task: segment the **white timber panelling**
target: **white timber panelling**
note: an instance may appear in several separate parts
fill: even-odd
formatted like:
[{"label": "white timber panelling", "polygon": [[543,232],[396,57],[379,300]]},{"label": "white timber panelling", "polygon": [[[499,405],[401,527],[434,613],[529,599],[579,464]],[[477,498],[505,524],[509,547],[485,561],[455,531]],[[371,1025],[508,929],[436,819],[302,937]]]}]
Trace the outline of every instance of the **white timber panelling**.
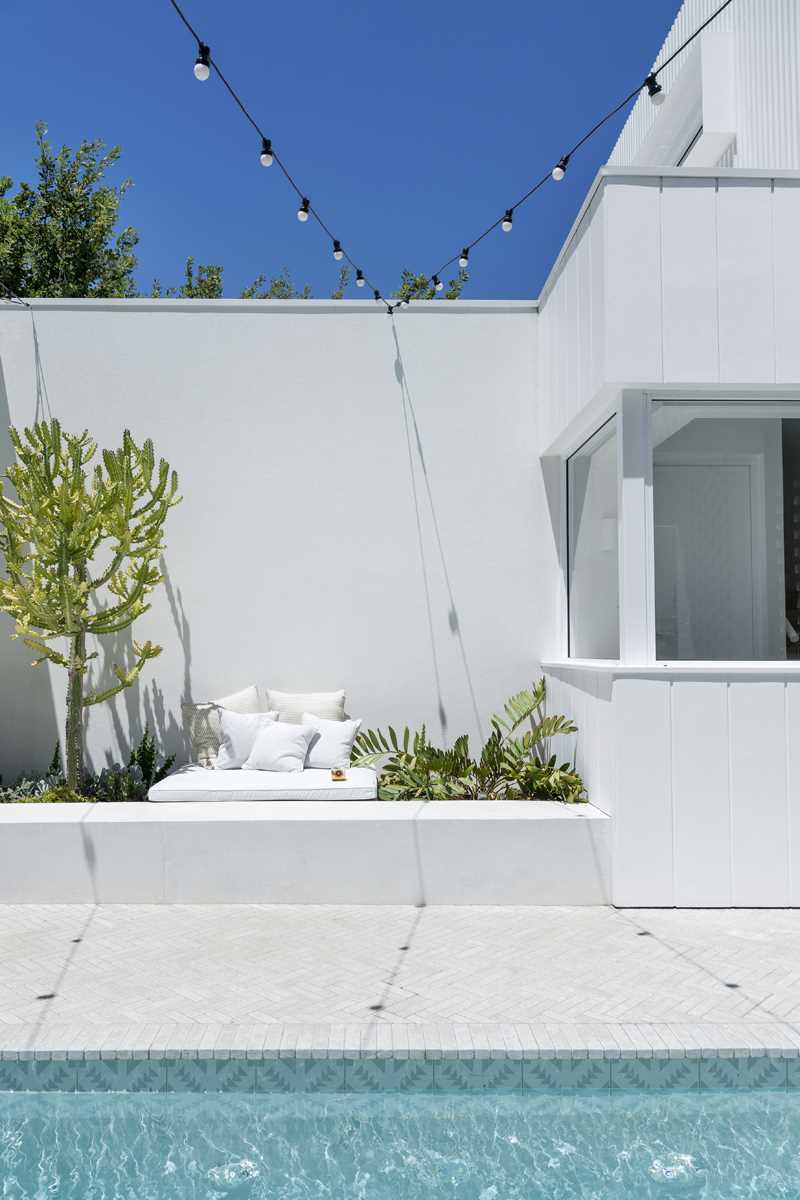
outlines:
[{"label": "white timber panelling", "polygon": [[[577,761],[585,774],[592,802],[604,809],[607,799],[593,792],[611,783],[613,824],[613,902],[619,906],[760,907],[800,906],[800,680],[790,667],[720,664],[642,669],[580,664],[546,664],[552,702],[584,722]],[[613,775],[602,775],[602,749],[614,744],[616,764]]]},{"label": "white timber panelling", "polygon": [[622,182],[609,178],[604,189],[603,214],[605,229],[605,295],[606,329],[605,378],[610,381],[663,378],[661,318],[660,177],[642,177]]},{"label": "white timber panelling", "polygon": [[614,810],[613,902],[622,906],[671,906],[674,902],[673,861],[673,815],[670,740],[670,696],[668,687],[648,679],[625,678],[615,680],[613,693],[617,791]]},{"label": "white timber panelling", "polygon": [[800,310],[800,220],[797,213],[800,203],[800,192],[797,185],[780,179],[775,181],[772,199],[772,217],[774,256],[776,382],[790,382],[800,379],[800,336],[798,332],[798,314]]},{"label": "white timber panelling", "polygon": [[[735,0],[698,39],[701,51],[706,38],[731,33],[734,82],[732,97],[736,140],[732,165],[741,168],[765,168],[800,169],[800,7],[795,0]],[[645,93],[637,100],[608,162],[614,165],[634,165],[667,107],[655,108]],[[719,0],[685,0],[659,54],[653,59],[653,68],[665,60],[719,8]],[[689,51],[673,61],[658,77],[667,93],[681,85],[681,75],[690,58]],[[703,97],[704,116],[712,114],[717,106],[715,97]],[[674,165],[678,158],[662,165]]]},{"label": "white timber panelling", "polygon": [[717,213],[720,378],[722,382],[758,382],[775,379],[774,297],[773,290],[772,199],[771,182],[767,180],[736,181],[722,178],[718,184]]},{"label": "white timber panelling", "polygon": [[609,815],[613,813],[616,787],[615,774],[614,734],[611,703],[611,679],[607,672],[586,670],[574,671],[571,667],[562,672],[555,668],[546,671],[547,695],[547,710],[549,714],[562,714],[572,719],[578,727],[578,733],[553,739],[551,750],[562,761],[574,762],[592,798],[593,805]]},{"label": "white timber panelling", "polygon": [[788,868],[789,831],[787,817],[787,746],[785,685],[778,681],[731,681],[729,688],[730,763],[733,901],[736,906],[783,906],[788,904],[790,894]]},{"label": "white timber panelling", "polygon": [[671,756],[674,832],[674,904],[688,906],[731,904],[731,826],[729,792],[728,713],[726,682],[700,681],[677,681],[671,685]]},{"label": "white timber panelling", "polygon": [[663,377],[676,381],[716,381],[719,371],[717,272],[716,257],[716,181],[712,179],[683,179],[669,178],[664,180],[661,198],[661,266],[663,330]]}]

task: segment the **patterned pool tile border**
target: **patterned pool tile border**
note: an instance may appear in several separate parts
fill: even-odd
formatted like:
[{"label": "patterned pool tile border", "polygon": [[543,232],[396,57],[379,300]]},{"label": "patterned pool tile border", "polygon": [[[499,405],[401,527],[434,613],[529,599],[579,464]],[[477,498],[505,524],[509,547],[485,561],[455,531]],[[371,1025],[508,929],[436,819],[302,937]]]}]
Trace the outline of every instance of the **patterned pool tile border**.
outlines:
[{"label": "patterned pool tile border", "polygon": [[800,1058],[764,1057],[523,1059],[384,1058],[195,1058],[31,1059],[0,1061],[0,1092],[134,1092],[167,1093],[421,1092],[510,1091],[555,1092],[637,1090],[711,1091],[741,1088],[784,1090],[800,1089]]}]

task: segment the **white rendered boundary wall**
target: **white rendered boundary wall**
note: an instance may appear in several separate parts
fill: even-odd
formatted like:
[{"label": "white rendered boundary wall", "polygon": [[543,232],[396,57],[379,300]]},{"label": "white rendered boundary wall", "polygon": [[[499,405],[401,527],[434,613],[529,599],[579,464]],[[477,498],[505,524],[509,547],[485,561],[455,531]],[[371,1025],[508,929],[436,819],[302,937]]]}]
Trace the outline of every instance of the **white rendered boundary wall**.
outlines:
[{"label": "white rendered boundary wall", "polygon": [[566,806],[550,802],[433,802],[429,803],[264,801],[253,803],[10,805],[0,807],[0,903],[210,903],[527,905],[604,904],[609,900],[610,820],[591,804]]},{"label": "white rendered boundary wall", "polygon": [[[185,759],[180,701],[213,699],[251,684],[291,691],[346,689],[348,711],[371,726],[426,723],[432,739],[450,741],[468,731],[476,741],[506,697],[530,683],[537,669],[537,629],[556,622],[556,558],[536,455],[540,438],[534,394],[535,310],[533,303],[423,302],[389,320],[381,306],[352,301],[34,301],[31,309],[0,303],[0,470],[10,461],[6,425],[24,425],[52,412],[68,430],[89,429],[101,446],[116,446],[126,425],[139,440],[149,436],[179,474],[183,502],[170,513],[166,527],[165,586],[152,595],[153,609],[136,624],[135,636],[164,646],[135,687],[89,713],[87,746],[94,768],[125,757],[147,721],[168,749]],[[0,617],[0,772],[7,781],[24,769],[46,767],[63,723],[64,671],[30,670],[31,653],[5,637],[10,624]],[[98,646],[103,677],[130,656],[130,635]]]}]

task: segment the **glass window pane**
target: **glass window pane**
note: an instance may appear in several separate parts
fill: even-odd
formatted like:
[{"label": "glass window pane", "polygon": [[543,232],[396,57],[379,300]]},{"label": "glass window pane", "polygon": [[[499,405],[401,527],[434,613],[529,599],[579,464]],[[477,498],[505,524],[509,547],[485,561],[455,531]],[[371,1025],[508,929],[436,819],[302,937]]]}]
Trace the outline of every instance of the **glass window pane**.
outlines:
[{"label": "glass window pane", "polygon": [[665,402],[652,406],[656,653],[657,660],[775,660],[800,657],[800,414],[800,405],[775,403]]},{"label": "glass window pane", "polygon": [[613,417],[567,461],[568,515],[569,651],[570,657],[617,660],[619,655],[618,540],[618,494],[616,422]]}]

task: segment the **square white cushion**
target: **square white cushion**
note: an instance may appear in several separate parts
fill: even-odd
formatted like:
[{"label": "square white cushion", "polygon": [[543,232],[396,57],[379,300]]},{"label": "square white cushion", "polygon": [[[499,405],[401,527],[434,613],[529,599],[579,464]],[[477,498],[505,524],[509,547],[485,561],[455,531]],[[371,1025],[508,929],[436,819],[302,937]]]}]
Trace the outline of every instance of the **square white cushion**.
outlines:
[{"label": "square white cushion", "polygon": [[249,756],[258,736],[263,729],[277,720],[277,712],[243,714],[224,709],[219,709],[220,729],[220,743],[214,766],[218,770],[227,770],[241,768]]},{"label": "square white cushion", "polygon": [[286,772],[295,772],[304,770],[309,745],[314,736],[314,731],[310,727],[277,721],[264,726],[260,731],[250,754],[243,766],[243,770],[254,770]]},{"label": "square white cushion", "polygon": [[310,745],[306,764],[309,768],[332,769],[349,769],[354,740],[362,724],[361,720],[329,720],[304,712],[301,717],[303,726],[312,728],[315,735]]},{"label": "square white cushion", "polygon": [[303,713],[309,713],[322,718],[340,721],[344,719],[345,691],[310,693],[288,693],[267,689],[267,708],[279,711],[281,721],[301,724]]},{"label": "square white cushion", "polygon": [[268,707],[259,690],[254,684],[236,693],[214,700],[198,703],[182,705],[185,732],[190,743],[192,760],[205,767],[213,767],[220,743],[220,708],[242,713],[255,713],[265,711]]}]

